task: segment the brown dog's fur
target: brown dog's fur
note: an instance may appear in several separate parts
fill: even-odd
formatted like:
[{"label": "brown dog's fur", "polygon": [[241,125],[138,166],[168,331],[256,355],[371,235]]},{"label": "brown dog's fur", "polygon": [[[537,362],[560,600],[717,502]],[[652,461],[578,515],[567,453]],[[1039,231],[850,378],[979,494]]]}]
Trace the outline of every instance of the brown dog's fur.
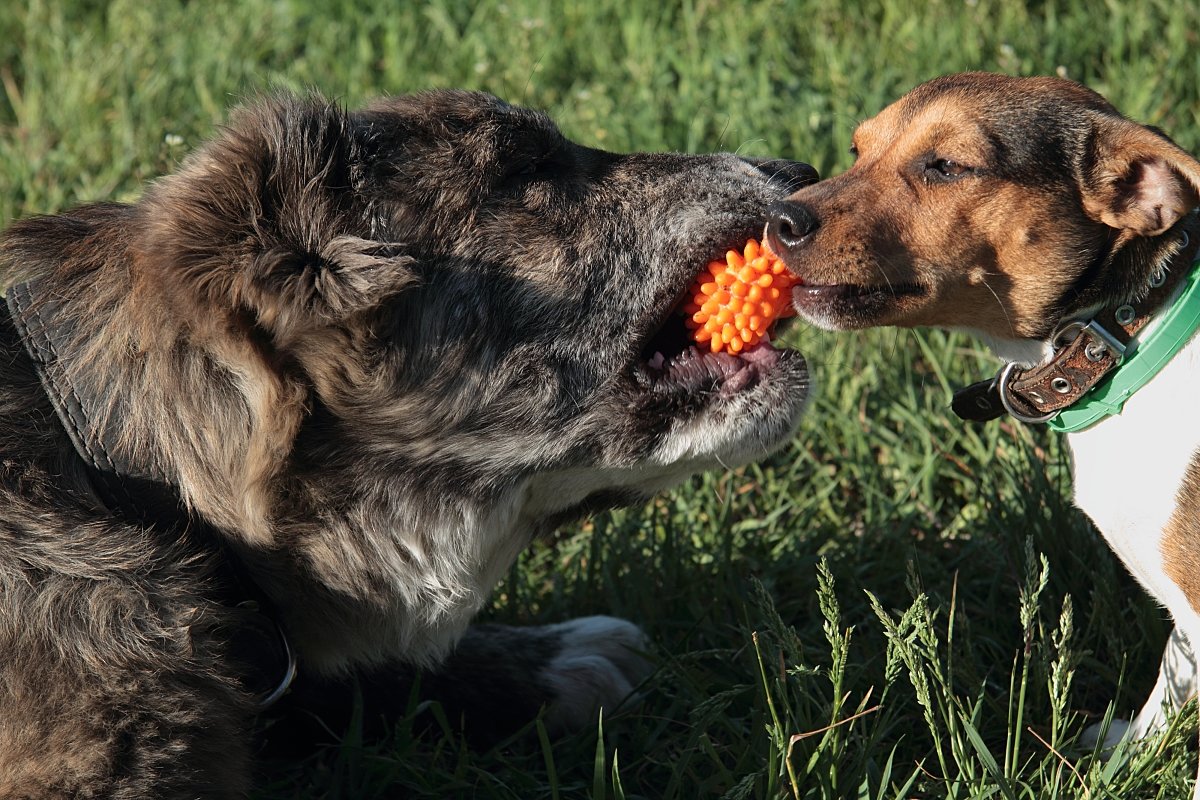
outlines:
[{"label": "brown dog's fur", "polygon": [[[266,99],[236,112],[226,130],[133,205],[99,204],[12,225],[0,251],[7,285],[32,278],[68,334],[56,344],[60,377],[77,389],[118,458],[180,494],[188,516],[166,527],[132,524],[105,505],[51,406],[35,368],[6,316],[0,334],[0,797],[195,798],[240,796],[247,790],[252,698],[233,642],[243,614],[235,605],[247,582],[266,599],[299,656],[302,680],[339,681],[368,669],[384,703],[398,666],[441,662],[529,538],[591,508],[640,500],[700,469],[747,460],[786,440],[802,408],[807,374],[799,354],[769,350],[700,374],[647,365],[660,329],[695,273],[710,257],[762,231],[768,205],[815,176],[803,164],[758,164],[732,156],[616,155],[567,141],[545,116],[476,93],[440,92],[382,100],[353,113],[317,98]],[[592,620],[532,632],[484,627],[468,635],[451,661],[475,670],[461,680],[485,707],[550,705],[549,719],[577,725],[598,702],[614,703],[636,678],[637,629],[618,620]]]}]

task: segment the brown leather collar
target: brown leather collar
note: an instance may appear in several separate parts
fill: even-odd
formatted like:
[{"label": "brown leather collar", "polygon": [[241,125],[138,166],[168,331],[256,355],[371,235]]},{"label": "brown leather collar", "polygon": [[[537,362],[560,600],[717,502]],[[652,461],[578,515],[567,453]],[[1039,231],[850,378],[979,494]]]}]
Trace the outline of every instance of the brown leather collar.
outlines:
[{"label": "brown leather collar", "polygon": [[1170,297],[1189,270],[1200,243],[1200,218],[1194,212],[1179,226],[1179,245],[1152,276],[1149,291],[1138,300],[1101,310],[1090,320],[1072,320],[1060,326],[1052,336],[1053,354],[1046,362],[1027,368],[1010,363],[992,378],[961,389],[954,394],[952,409],[962,420],[987,421],[1008,414],[1023,422],[1045,422],[1076,402],[1121,363],[1126,346]]}]

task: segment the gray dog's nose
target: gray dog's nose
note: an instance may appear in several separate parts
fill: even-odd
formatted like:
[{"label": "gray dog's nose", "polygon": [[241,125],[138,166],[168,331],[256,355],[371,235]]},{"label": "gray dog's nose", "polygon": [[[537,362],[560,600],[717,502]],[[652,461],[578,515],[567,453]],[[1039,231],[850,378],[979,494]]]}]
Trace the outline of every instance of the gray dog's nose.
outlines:
[{"label": "gray dog's nose", "polygon": [[769,245],[776,254],[785,258],[793,251],[801,247],[819,226],[819,221],[816,216],[809,208],[795,201],[780,201],[771,205],[768,210],[767,237]]},{"label": "gray dog's nose", "polygon": [[758,163],[758,168],[773,179],[786,182],[790,193],[804,186],[817,182],[820,176],[815,168],[806,163],[780,159],[773,159]]},{"label": "gray dog's nose", "polygon": [[770,179],[783,185],[784,190],[790,193],[819,180],[819,175],[816,169],[807,163],[793,161],[785,159],[763,159],[744,156],[744,160],[751,164]]}]

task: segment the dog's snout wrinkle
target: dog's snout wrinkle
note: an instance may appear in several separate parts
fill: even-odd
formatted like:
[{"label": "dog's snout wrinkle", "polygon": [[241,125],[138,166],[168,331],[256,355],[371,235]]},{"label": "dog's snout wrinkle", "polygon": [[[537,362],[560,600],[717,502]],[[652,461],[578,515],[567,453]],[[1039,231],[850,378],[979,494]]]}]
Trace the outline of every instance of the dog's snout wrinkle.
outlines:
[{"label": "dog's snout wrinkle", "polygon": [[772,204],[768,210],[767,238],[770,247],[779,256],[785,258],[803,245],[819,226],[819,219],[808,207],[793,201],[781,201]]}]

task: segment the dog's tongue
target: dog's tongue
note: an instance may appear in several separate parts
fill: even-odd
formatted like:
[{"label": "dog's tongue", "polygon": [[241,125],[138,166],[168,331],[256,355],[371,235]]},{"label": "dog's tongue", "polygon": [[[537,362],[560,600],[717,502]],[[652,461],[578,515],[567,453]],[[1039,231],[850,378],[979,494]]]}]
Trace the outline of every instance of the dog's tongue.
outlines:
[{"label": "dog's tongue", "polygon": [[770,328],[778,318],[796,315],[791,302],[791,287],[801,282],[769,248],[751,238],[740,252],[733,250],[726,252],[725,261],[713,260],[700,274],[691,287],[691,299],[682,309],[694,341],[702,347],[706,346],[714,353],[724,350],[737,354],[752,347],[763,339],[769,339]]}]

